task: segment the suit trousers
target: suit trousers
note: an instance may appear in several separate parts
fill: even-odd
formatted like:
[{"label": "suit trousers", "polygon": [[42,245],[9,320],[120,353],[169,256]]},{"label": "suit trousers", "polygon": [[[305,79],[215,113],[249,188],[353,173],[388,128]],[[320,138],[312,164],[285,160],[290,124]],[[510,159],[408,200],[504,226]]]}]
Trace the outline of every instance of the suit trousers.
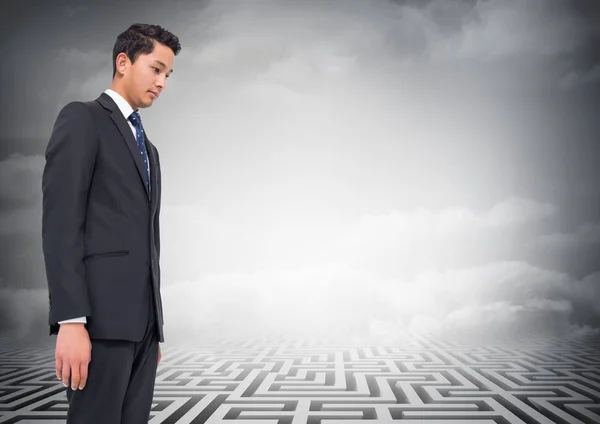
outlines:
[{"label": "suit trousers", "polygon": [[153,293],[150,297],[148,326],[141,342],[117,340],[91,340],[92,347],[91,358],[88,369],[88,380],[83,390],[73,390],[69,387],[66,388],[69,407],[67,415],[67,424],[147,424],[151,411],[158,359],[158,337],[155,325],[156,321],[153,303]]}]

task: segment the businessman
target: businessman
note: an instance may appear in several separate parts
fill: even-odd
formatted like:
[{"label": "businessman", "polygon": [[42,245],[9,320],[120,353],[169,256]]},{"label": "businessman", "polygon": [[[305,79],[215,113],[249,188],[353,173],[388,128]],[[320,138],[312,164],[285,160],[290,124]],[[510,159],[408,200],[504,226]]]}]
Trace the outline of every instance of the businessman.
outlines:
[{"label": "businessman", "polygon": [[69,405],[67,424],[141,424],[149,421],[157,368],[161,355],[159,343],[163,343],[163,311],[160,292],[160,239],[159,220],[161,200],[161,175],[159,153],[144,131],[140,110],[152,106],[166,87],[166,80],[173,71],[174,58],[181,49],[178,37],[157,25],[134,24],[117,37],[112,54],[113,79],[109,88],[93,101],[73,101],[62,108],[57,117],[45,154],[46,161],[42,181],[43,208],[42,227],[42,243],[49,293],[49,317],[50,335],[56,335],[56,375],[65,386]]}]

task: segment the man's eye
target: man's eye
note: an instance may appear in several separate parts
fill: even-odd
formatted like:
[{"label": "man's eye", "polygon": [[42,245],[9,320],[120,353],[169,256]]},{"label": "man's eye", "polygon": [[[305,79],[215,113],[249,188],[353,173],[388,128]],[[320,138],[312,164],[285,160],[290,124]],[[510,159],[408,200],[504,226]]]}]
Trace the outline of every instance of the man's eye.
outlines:
[{"label": "man's eye", "polygon": [[153,67],[153,69],[155,72],[159,72],[159,69],[155,67]]}]

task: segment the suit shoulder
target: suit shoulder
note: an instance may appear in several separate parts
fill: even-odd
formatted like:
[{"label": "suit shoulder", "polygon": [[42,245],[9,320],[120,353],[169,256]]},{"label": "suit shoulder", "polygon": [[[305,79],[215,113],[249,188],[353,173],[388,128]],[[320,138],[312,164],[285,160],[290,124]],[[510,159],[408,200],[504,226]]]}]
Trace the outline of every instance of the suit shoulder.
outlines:
[{"label": "suit shoulder", "polygon": [[62,107],[55,121],[49,143],[49,149],[54,145],[60,145],[79,140],[88,140],[88,143],[81,143],[87,145],[92,145],[98,141],[97,123],[88,107],[84,102],[78,101],[71,101]]},{"label": "suit shoulder", "polygon": [[69,109],[70,110],[82,110],[86,108],[86,104],[87,102],[75,100],[76,101],[71,101],[64,105],[61,110]]},{"label": "suit shoulder", "polygon": [[72,118],[87,119],[91,119],[92,115],[89,107],[88,102],[78,101],[71,101],[62,107],[59,113],[59,116],[67,117]]}]

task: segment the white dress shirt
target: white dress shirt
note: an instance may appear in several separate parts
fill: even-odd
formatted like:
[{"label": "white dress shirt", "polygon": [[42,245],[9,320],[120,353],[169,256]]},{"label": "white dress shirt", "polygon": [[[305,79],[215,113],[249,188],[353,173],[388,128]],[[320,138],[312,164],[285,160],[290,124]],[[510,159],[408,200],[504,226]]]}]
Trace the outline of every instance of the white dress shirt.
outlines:
[{"label": "white dress shirt", "polygon": [[[136,136],[136,129],[129,119],[128,119],[133,111],[133,109],[129,103],[117,92],[109,88],[105,90],[104,94],[105,93],[111,97],[117,105],[120,110],[125,118],[135,138]],[[87,321],[86,317],[79,317],[75,318],[61,321],[57,322],[60,324],[67,323],[86,323]],[[150,172],[149,157],[147,161],[147,165],[148,175]]]}]

